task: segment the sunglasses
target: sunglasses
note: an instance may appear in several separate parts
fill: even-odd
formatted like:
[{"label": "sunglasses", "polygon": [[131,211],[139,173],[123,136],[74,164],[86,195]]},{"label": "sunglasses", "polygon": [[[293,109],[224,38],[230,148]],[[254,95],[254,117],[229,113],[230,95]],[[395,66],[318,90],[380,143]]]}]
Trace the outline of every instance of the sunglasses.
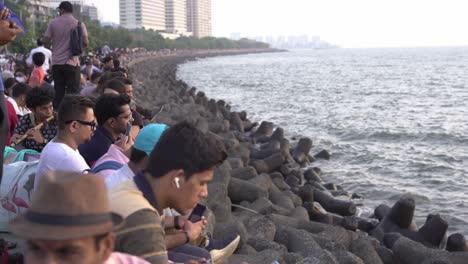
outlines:
[{"label": "sunglasses", "polygon": [[66,121],[65,124],[67,124],[71,123],[75,121],[83,125],[86,125],[91,127],[91,129],[94,129],[97,125],[98,124],[94,121],[91,122],[79,120],[68,120],[70,121]]}]

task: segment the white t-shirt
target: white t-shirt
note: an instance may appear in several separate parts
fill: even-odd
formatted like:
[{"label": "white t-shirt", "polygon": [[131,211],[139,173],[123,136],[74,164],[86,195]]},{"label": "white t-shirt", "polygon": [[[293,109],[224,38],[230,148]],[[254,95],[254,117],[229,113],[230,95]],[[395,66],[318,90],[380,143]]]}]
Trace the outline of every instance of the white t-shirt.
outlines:
[{"label": "white t-shirt", "polygon": [[74,150],[67,145],[63,143],[58,143],[51,140],[45,147],[42,151],[40,157],[39,163],[34,182],[34,188],[36,188],[40,177],[44,174],[50,171],[62,171],[83,172],[90,169],[83,157],[80,154],[78,150]]},{"label": "white t-shirt", "polygon": [[115,171],[105,178],[105,182],[108,190],[109,190],[113,187],[126,180],[132,179],[135,175],[131,169],[129,168],[128,164],[124,164],[121,168]]},{"label": "white t-shirt", "polygon": [[38,52],[42,52],[45,56],[45,60],[43,65],[42,66],[42,67],[46,73],[49,68],[49,62],[51,58],[52,54],[51,50],[48,49],[42,46],[41,46],[31,50],[30,54],[26,61],[26,62],[28,65],[32,65],[33,64],[32,57],[34,53]]}]

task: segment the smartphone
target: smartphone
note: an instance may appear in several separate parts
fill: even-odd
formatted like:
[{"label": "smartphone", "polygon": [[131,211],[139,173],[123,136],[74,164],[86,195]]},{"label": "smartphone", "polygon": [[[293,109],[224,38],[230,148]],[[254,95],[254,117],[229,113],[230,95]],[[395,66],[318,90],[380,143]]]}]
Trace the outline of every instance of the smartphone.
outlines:
[{"label": "smartphone", "polygon": [[202,216],[206,209],[206,206],[205,206],[201,204],[197,204],[197,205],[192,211],[192,212],[189,217],[188,220],[192,222],[193,223],[200,221]]},{"label": "smartphone", "polygon": [[132,123],[129,122],[127,125],[127,130],[126,128],[125,136],[129,136],[132,128]]}]

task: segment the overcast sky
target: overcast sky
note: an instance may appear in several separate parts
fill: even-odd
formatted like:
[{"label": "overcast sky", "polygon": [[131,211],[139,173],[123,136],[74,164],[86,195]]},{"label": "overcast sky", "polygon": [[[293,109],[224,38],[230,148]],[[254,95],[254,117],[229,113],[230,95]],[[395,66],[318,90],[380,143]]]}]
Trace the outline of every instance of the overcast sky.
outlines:
[{"label": "overcast sky", "polygon": [[[229,37],[231,33],[238,32],[245,36],[261,36],[296,35],[303,34],[320,36],[324,40],[345,47],[393,47],[416,46],[453,46],[468,45],[468,17],[466,13],[468,9],[468,0],[212,0],[213,32],[214,36],[225,36]],[[119,17],[118,0],[86,0],[97,6],[102,14],[104,21],[112,21],[118,23]]]}]

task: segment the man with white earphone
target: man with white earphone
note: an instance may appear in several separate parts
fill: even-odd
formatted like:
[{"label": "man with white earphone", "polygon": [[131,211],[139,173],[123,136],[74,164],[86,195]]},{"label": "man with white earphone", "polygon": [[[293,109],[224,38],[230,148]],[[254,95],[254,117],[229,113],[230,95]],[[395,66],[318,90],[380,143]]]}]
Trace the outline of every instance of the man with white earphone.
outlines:
[{"label": "man with white earphone", "polygon": [[[115,250],[139,256],[145,256],[145,259],[151,263],[167,263],[168,255],[164,237],[164,217],[163,210],[169,207],[186,216],[200,201],[208,197],[208,184],[213,178],[214,169],[226,159],[226,154],[223,143],[215,138],[204,133],[187,122],[181,122],[164,131],[149,157],[146,168],[142,171],[138,171],[134,178],[121,183],[115,186],[110,190],[109,195],[112,210],[126,217],[125,225],[117,231],[116,246]],[[187,243],[195,239],[187,232],[189,225],[198,225],[202,229],[206,223],[206,219],[202,218],[201,222],[195,223],[186,222],[180,237],[182,243]],[[173,261],[187,263],[208,263],[212,260],[209,255],[202,259],[183,259],[180,253],[181,258]]]}]

